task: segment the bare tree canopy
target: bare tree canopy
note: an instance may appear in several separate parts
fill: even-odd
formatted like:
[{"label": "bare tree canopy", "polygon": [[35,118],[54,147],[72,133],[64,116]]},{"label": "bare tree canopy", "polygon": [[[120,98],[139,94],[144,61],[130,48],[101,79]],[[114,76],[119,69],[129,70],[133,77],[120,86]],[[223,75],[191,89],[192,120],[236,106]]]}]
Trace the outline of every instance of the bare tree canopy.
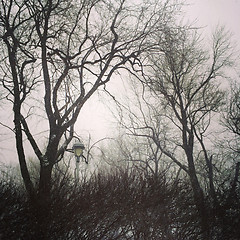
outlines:
[{"label": "bare tree canopy", "polygon": [[[153,35],[165,28],[165,25],[173,24],[173,13],[180,7],[176,3],[169,1],[145,1],[135,4],[131,1],[119,1],[85,0],[73,1],[55,0],[39,1],[35,0],[27,1],[10,0],[1,2],[0,29],[1,43],[1,85],[6,91],[6,98],[13,104],[14,122],[14,130],[16,138],[16,145],[23,178],[30,196],[34,196],[34,191],[27,168],[23,140],[25,134],[41,164],[39,189],[39,193],[48,194],[51,184],[51,174],[53,165],[61,160],[66,149],[73,137],[75,123],[84,104],[100,87],[104,88],[111,78],[123,68],[128,68],[134,70],[135,66],[141,65],[141,55],[155,46]],[[30,103],[34,98],[39,100],[47,118],[49,127],[49,135],[46,150],[41,149],[29,126],[30,115],[34,113],[34,106]]]},{"label": "bare tree canopy", "polygon": [[[205,199],[205,190],[209,194],[211,201],[215,207],[219,206],[217,195],[216,177],[217,173],[216,168],[218,159],[213,157],[214,152],[209,134],[214,123],[214,119],[219,119],[221,108],[225,102],[225,92],[222,87],[228,70],[232,65],[233,53],[229,33],[222,28],[218,28],[212,36],[212,42],[207,46],[203,47],[201,38],[195,29],[167,28],[160,37],[161,43],[148,56],[149,64],[144,69],[142,76],[137,78],[143,82],[143,87],[139,92],[134,89],[135,95],[137,99],[134,107],[129,106],[122,108],[120,123],[132,137],[130,141],[135,142],[137,137],[142,140],[137,140],[141,157],[138,157],[137,152],[129,154],[128,160],[141,166],[146,170],[152,172],[154,166],[155,174],[166,159],[175,166],[170,169],[170,165],[165,165],[168,172],[176,172],[177,178],[180,170],[190,179],[196,206],[201,217],[202,230],[206,238],[209,238],[206,225],[208,214]],[[175,167],[179,168],[178,174]],[[237,112],[229,111],[233,114]]]}]

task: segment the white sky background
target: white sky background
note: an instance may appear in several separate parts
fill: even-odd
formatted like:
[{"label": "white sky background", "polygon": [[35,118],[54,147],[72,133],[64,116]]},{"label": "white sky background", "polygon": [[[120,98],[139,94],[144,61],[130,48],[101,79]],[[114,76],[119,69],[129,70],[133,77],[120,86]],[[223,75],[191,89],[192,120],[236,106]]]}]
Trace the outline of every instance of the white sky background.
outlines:
[{"label": "white sky background", "polygon": [[[186,9],[185,18],[190,20],[190,22],[197,21],[196,26],[205,27],[208,33],[214,30],[217,25],[223,25],[233,33],[233,40],[238,43],[239,48],[240,50],[240,0],[188,0],[185,2],[191,4]],[[111,113],[107,110],[109,102],[105,104],[96,97],[94,97],[84,106],[77,122],[75,129],[78,135],[83,136],[83,138],[87,138],[89,133],[96,140],[109,136],[114,132],[114,126],[112,122]],[[17,159],[15,147],[15,141],[12,133],[8,136],[0,137],[0,162],[5,162],[10,163],[17,162]],[[116,93],[121,89],[123,89],[118,82],[113,80],[110,87],[113,88]],[[11,116],[11,113],[2,112],[0,115],[0,120],[4,117]],[[0,132],[11,132],[4,130],[0,126]]]},{"label": "white sky background", "polygon": [[240,35],[240,0],[190,0],[186,1],[193,5],[188,7],[187,16],[192,19],[198,19],[198,26],[206,26],[213,31],[217,24],[224,25],[235,35],[236,39],[239,43]]},{"label": "white sky background", "polygon": [[[203,31],[205,31],[209,33],[213,32],[217,25],[226,26],[226,30],[230,30],[233,34],[233,41],[238,43],[240,50],[240,0],[188,0],[189,6],[185,7],[186,13],[184,17],[191,22],[196,22],[195,25],[199,27],[203,27]],[[111,113],[107,110],[108,102],[104,105],[101,100],[95,99],[91,99],[90,103],[84,106],[82,113],[76,125],[76,130],[77,128],[79,134],[89,132],[93,136],[97,136],[98,139],[103,138],[115,131],[115,126],[111,123],[114,121],[111,117]],[[110,83],[111,85],[109,89],[113,88],[114,92],[118,92],[121,88],[124,92],[124,88],[121,86],[122,82],[119,83],[116,79]],[[239,69],[240,72],[240,66]]]}]

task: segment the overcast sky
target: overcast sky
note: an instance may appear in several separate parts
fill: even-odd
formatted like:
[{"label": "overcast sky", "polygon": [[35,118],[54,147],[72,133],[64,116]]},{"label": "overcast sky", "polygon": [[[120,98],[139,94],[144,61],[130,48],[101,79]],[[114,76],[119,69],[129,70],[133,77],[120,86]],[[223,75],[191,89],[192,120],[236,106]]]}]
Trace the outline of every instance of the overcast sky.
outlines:
[{"label": "overcast sky", "polygon": [[217,24],[224,25],[231,30],[238,40],[239,40],[240,36],[240,0],[188,0],[191,5],[188,9],[188,13],[186,17],[189,15],[189,18],[196,19],[194,18],[198,19],[198,22],[199,26],[207,26],[210,30],[212,29],[213,30]]},{"label": "overcast sky", "polygon": [[[191,5],[186,8],[186,14],[185,18],[192,21],[197,19],[197,25],[202,27],[206,27],[208,32],[212,31],[218,24],[223,25],[228,29],[234,34],[234,40],[240,44],[240,0],[187,0]],[[105,137],[109,129],[111,129],[108,124],[108,119],[110,115],[104,108],[102,103],[100,103],[94,98],[84,107],[82,112],[80,115],[80,120],[77,122],[76,129],[79,135],[87,135],[86,133],[88,132],[98,137],[94,138],[101,138]],[[0,153],[0,162],[16,162],[16,152],[14,143],[13,134],[12,137],[7,141],[4,139],[0,139],[0,142],[2,149]]]},{"label": "overcast sky", "polygon": [[[189,6],[185,8],[186,11],[185,18],[190,20],[190,22],[196,22],[197,26],[202,27],[209,34],[214,31],[217,25],[223,25],[233,33],[233,37],[239,44],[240,42],[240,0],[188,0]],[[96,135],[101,137],[105,137],[106,133],[110,128],[111,132],[111,126],[108,121],[109,115],[101,106],[101,104],[94,99],[90,103],[90,104],[85,106],[83,110],[77,125],[80,132],[89,131],[92,135]]]}]

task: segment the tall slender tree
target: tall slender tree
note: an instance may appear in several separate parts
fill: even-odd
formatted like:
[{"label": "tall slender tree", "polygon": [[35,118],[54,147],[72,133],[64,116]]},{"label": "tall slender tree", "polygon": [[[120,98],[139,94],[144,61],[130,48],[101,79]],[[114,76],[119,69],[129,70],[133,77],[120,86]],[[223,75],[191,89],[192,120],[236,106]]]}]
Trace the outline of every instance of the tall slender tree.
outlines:
[{"label": "tall slender tree", "polygon": [[[125,126],[129,133],[135,136],[149,139],[155,144],[155,148],[163,154],[161,158],[164,156],[169,159],[183,172],[188,176],[190,180],[196,207],[199,213],[201,221],[201,228],[205,240],[210,238],[208,230],[208,210],[205,192],[210,195],[211,202],[216,210],[219,205],[214,178],[214,158],[212,154],[212,149],[208,146],[210,142],[207,137],[210,131],[214,118],[214,114],[219,111],[224,102],[224,92],[219,86],[224,78],[224,70],[232,65],[232,54],[229,36],[222,28],[217,29],[213,36],[212,42],[209,53],[206,48],[202,47],[201,41],[197,33],[193,29],[166,28],[161,37],[161,44],[148,57],[150,63],[148,67],[144,69],[142,76],[138,77],[143,83],[143,92],[137,96],[140,103],[137,112],[129,110],[127,114],[122,116],[129,116],[128,120],[121,124]],[[147,147],[152,147],[149,143]]]}]

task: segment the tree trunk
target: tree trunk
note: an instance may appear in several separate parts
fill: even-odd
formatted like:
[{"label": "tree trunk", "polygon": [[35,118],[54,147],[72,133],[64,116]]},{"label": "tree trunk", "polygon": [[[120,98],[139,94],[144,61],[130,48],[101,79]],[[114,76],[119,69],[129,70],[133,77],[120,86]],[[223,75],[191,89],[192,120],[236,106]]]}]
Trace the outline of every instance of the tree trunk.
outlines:
[{"label": "tree trunk", "polygon": [[50,165],[45,166],[42,164],[40,168],[40,175],[38,196],[37,200],[34,205],[34,207],[36,215],[35,215],[38,228],[37,231],[38,238],[41,239],[46,240],[44,239],[49,239],[49,228],[51,221],[51,178],[53,165],[48,164]]},{"label": "tree trunk", "polygon": [[25,95],[27,93],[22,91],[19,88],[19,81],[18,77],[16,55],[18,42],[14,42],[14,44],[12,47],[11,45],[7,39],[3,40],[6,44],[8,49],[9,61],[10,64],[13,83],[14,100],[13,109],[14,115],[14,119],[15,135],[18,158],[20,166],[21,173],[24,183],[26,189],[30,199],[30,201],[35,201],[35,190],[33,186],[27,166],[26,161],[25,152],[24,154],[23,138],[21,122],[21,111],[22,103],[21,94]]},{"label": "tree trunk", "polygon": [[187,157],[188,161],[189,171],[189,175],[193,191],[194,196],[194,200],[197,210],[199,214],[200,220],[201,230],[203,238],[204,239],[209,239],[209,235],[208,218],[206,209],[204,196],[203,191],[199,183],[197,176],[192,154],[186,152]]},{"label": "tree trunk", "polygon": [[183,130],[182,134],[183,140],[183,147],[187,158],[189,171],[189,175],[193,191],[194,199],[195,204],[198,212],[199,213],[201,230],[203,238],[204,239],[209,239],[208,223],[207,218],[208,220],[207,213],[205,203],[204,195],[197,176],[196,171],[193,155],[194,139],[194,137],[192,129],[188,129],[187,126],[187,119],[184,111],[182,111],[185,121],[183,121]]},{"label": "tree trunk", "polygon": [[40,173],[39,190],[39,198],[43,200],[44,201],[50,199],[51,187],[51,178],[53,165],[51,164],[47,164],[49,165],[45,166],[42,164],[40,169]]}]

